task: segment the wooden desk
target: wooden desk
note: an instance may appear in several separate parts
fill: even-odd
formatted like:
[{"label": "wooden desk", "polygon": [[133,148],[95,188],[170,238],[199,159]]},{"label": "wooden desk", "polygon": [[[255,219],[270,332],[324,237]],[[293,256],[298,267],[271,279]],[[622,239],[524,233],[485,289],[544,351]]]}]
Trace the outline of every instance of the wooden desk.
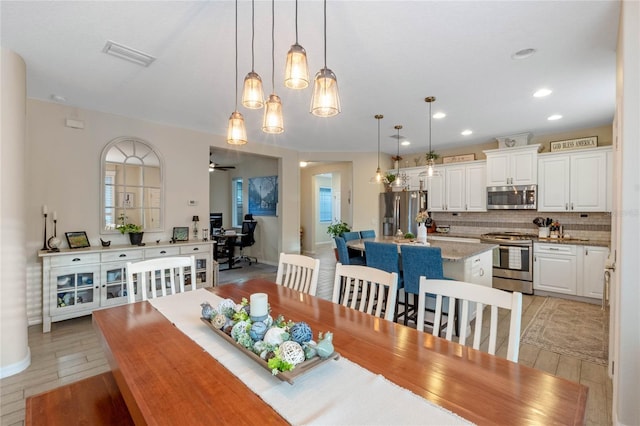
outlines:
[{"label": "wooden desk", "polygon": [[[306,322],[315,330],[334,331],[334,347],[345,357],[371,371],[383,375],[393,382],[475,423],[484,424],[583,424],[588,387],[435,337],[401,325],[381,320],[321,299],[278,286],[266,280],[255,279],[239,285],[223,285],[210,290],[221,297],[237,300],[256,292],[267,292],[273,313],[283,313],[289,318]],[[221,365],[176,328],[146,301],[94,312],[94,323],[101,334],[105,350],[121,392],[136,423],[178,424],[225,423],[284,423],[283,419]]]},{"label": "wooden desk", "polygon": [[216,241],[217,244],[214,253],[216,254],[215,259],[218,260],[219,251],[226,251],[227,257],[227,262],[228,267],[222,270],[231,269],[240,269],[241,267],[234,266],[235,262],[235,243],[237,238],[247,235],[242,233],[226,234],[212,234],[212,238]]}]

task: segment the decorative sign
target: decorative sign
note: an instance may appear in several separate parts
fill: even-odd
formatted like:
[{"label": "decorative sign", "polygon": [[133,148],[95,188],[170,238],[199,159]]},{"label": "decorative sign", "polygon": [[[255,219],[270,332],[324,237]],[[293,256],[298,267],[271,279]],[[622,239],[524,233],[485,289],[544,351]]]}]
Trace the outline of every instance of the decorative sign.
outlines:
[{"label": "decorative sign", "polygon": [[475,154],[465,154],[463,155],[447,156],[443,157],[443,164],[455,163],[462,162],[474,161],[475,159]]},{"label": "decorative sign", "polygon": [[597,136],[575,139],[556,141],[552,141],[550,144],[550,151],[553,152],[565,151],[581,149],[590,148],[594,148],[598,146],[597,139],[598,141]]}]

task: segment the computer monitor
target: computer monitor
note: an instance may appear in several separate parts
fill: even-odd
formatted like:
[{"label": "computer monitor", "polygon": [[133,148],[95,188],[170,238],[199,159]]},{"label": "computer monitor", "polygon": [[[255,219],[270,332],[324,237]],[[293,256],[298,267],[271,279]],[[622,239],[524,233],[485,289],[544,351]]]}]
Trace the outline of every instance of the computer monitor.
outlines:
[{"label": "computer monitor", "polygon": [[213,233],[217,232],[221,227],[222,229],[223,219],[223,214],[221,213],[210,213],[210,224],[211,232]]}]

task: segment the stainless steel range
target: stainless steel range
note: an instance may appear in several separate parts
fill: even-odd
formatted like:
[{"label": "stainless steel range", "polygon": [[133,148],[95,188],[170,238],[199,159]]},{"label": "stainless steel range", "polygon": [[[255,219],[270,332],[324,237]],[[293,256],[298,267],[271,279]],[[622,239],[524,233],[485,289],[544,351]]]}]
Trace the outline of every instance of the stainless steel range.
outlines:
[{"label": "stainless steel range", "polygon": [[497,244],[500,245],[493,252],[493,287],[512,291],[516,291],[528,294],[533,294],[533,240],[537,235],[514,232],[495,232],[481,235],[482,242]]}]

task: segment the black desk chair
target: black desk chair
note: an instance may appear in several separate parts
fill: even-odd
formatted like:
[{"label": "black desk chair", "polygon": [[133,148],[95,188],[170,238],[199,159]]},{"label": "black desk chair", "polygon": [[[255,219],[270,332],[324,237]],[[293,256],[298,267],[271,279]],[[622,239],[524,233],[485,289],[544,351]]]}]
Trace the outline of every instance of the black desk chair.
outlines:
[{"label": "black desk chair", "polygon": [[243,253],[243,249],[246,247],[249,247],[255,244],[255,240],[254,235],[257,224],[258,223],[252,219],[254,218],[250,215],[245,215],[245,219],[242,224],[241,234],[245,234],[241,236],[239,242],[237,239],[233,244],[240,249],[240,255],[234,259],[234,263],[240,261],[248,261],[250,266],[253,262],[258,263],[256,257],[248,256]]}]

